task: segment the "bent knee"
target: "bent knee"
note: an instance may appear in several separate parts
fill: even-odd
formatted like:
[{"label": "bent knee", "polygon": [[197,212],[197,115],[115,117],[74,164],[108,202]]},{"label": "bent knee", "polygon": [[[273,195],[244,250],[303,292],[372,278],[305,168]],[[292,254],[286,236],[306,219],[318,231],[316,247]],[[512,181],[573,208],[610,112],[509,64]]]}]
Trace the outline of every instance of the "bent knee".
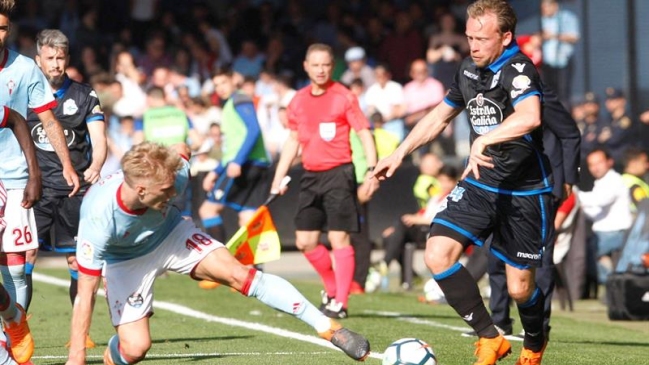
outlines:
[{"label": "bent knee", "polygon": [[528,301],[532,295],[534,291],[535,287],[533,283],[518,283],[518,285],[514,285],[510,286],[508,284],[508,291],[510,296],[515,302],[520,303],[524,303]]},{"label": "bent knee", "polygon": [[151,343],[150,339],[139,339],[135,340],[120,340],[120,355],[127,361],[132,364],[142,361],[145,357],[151,347]]}]

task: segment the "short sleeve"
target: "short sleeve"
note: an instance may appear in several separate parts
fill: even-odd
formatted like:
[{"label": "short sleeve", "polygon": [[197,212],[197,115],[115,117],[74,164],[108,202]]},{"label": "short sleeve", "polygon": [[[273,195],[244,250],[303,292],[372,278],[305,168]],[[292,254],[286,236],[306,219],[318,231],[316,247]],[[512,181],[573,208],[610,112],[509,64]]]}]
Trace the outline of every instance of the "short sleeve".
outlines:
[{"label": "short sleeve", "polygon": [[454,77],[453,82],[446,95],[444,98],[444,102],[445,102],[449,105],[454,108],[462,108],[466,106],[466,104],[459,85],[459,72],[456,72]]},{"label": "short sleeve", "polygon": [[56,106],[56,102],[52,93],[48,82],[41,70],[40,70],[34,62],[30,76],[30,80],[28,100],[28,107],[34,110],[37,114],[55,107]]},{"label": "short sleeve", "polygon": [[88,96],[87,104],[86,123],[97,121],[105,121],[105,116],[96,93],[94,90],[91,90]]},{"label": "short sleeve", "polygon": [[79,269],[79,271],[87,275],[96,276],[100,276],[104,261],[103,253],[110,240],[110,235],[108,227],[108,220],[96,215],[82,216],[79,225],[79,232],[77,240],[76,257]]},{"label": "short sleeve", "polygon": [[530,96],[536,95],[540,97],[542,96],[542,88],[539,75],[537,70],[530,59],[522,59],[509,63],[503,67],[503,75],[502,84],[504,88],[508,93],[514,106],[519,102]]},{"label": "short sleeve", "polygon": [[346,94],[346,99],[347,104],[345,114],[346,112],[346,118],[351,127],[356,131],[365,129],[369,129],[369,122],[361,110],[358,100],[354,94],[350,93]]},{"label": "short sleeve", "polygon": [[297,131],[298,125],[298,119],[296,111],[297,103],[298,98],[299,100],[299,96],[296,95],[291,101],[288,106],[287,109],[288,128],[292,131]]},{"label": "short sleeve", "polygon": [[0,108],[0,128],[6,128],[8,123],[7,123],[10,112],[8,107],[6,106],[4,106]]}]

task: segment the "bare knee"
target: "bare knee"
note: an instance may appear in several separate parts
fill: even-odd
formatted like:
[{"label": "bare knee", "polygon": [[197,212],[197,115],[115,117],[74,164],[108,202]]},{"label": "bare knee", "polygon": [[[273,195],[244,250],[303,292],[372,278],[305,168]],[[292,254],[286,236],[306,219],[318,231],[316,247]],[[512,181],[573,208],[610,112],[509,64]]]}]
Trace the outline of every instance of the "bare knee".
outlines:
[{"label": "bare knee", "polygon": [[207,218],[212,217],[219,214],[219,207],[217,204],[213,204],[206,201],[204,202],[203,202],[199,208],[199,216],[202,218]]},{"label": "bare knee", "polygon": [[431,238],[428,240],[424,256],[424,260],[426,265],[433,274],[439,274],[447,270],[457,263],[462,251],[462,247],[460,243],[449,239],[445,237],[441,237],[445,240],[439,240],[435,238]]},{"label": "bare knee", "polygon": [[532,295],[535,288],[534,283],[529,281],[518,281],[511,284],[508,283],[508,291],[510,296],[515,302],[520,304],[528,301]]},{"label": "bare knee", "polygon": [[131,363],[136,363],[142,361],[151,347],[151,342],[150,338],[140,338],[136,339],[130,338],[132,339],[121,339],[119,344],[120,348],[120,354],[127,360]]}]

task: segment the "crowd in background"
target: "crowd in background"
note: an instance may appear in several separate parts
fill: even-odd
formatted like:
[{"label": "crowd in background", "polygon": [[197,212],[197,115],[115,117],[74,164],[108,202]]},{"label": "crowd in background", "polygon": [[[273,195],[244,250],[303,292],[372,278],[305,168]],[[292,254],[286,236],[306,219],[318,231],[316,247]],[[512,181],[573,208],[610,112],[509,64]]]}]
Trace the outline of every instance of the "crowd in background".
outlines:
[{"label": "crowd in background", "polygon": [[[288,135],[286,109],[296,90],[308,82],[302,64],[307,46],[317,41],[331,45],[337,55],[333,78],[342,82],[357,95],[362,109],[373,125],[379,158],[388,155],[422,116],[443,100],[455,70],[469,51],[463,28],[468,0],[442,1],[375,0],[321,1],[276,0],[214,1],[133,0],[129,1],[54,0],[24,0],[19,2],[11,47],[30,58],[35,55],[34,34],[45,28],[58,28],[70,39],[71,62],[67,72],[70,78],[89,83],[97,91],[107,118],[110,153],[102,175],[118,170],[120,157],[134,144],[143,139],[140,118],[155,103],[149,91],[154,88],[164,90],[163,104],[172,105],[184,112],[191,122],[191,143],[194,149],[193,173],[212,170],[219,162],[221,139],[221,100],[216,96],[211,75],[218,68],[229,65],[237,73],[240,90],[252,97],[269,155],[276,160]],[[614,168],[621,173],[636,160],[642,161],[632,173],[642,181],[647,181],[647,159],[637,155],[649,151],[649,142],[638,140],[639,129],[649,126],[649,111],[638,117],[629,115],[624,93],[612,84],[602,102],[594,92],[566,102],[582,132],[582,180],[579,190],[590,191],[598,177],[590,175],[587,156],[603,147],[612,159]],[[458,164],[468,152],[468,123],[460,117],[435,144],[412,157],[416,164],[426,152],[432,151],[445,161]],[[520,48],[532,58],[541,70],[562,67],[562,63],[544,64],[545,38],[542,34],[518,35]]]}]

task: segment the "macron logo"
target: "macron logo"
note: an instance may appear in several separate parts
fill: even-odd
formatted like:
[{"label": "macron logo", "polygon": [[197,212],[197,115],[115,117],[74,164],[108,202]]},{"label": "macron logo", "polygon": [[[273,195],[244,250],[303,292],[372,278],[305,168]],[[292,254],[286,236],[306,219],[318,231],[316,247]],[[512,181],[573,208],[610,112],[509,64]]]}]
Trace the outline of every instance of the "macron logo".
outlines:
[{"label": "macron logo", "polygon": [[517,252],[517,257],[522,258],[530,259],[534,260],[538,260],[541,258],[541,254],[533,254],[529,253]]},{"label": "macron logo", "polygon": [[469,78],[474,80],[478,80],[478,75],[477,75],[466,70],[464,70],[463,73],[465,76]]},{"label": "macron logo", "polygon": [[649,302],[649,291],[648,291],[642,296],[641,301],[645,302]]},{"label": "macron logo", "polygon": [[525,66],[525,64],[523,63],[514,63],[516,64],[512,64],[512,68],[513,67],[520,73],[522,73]]}]

